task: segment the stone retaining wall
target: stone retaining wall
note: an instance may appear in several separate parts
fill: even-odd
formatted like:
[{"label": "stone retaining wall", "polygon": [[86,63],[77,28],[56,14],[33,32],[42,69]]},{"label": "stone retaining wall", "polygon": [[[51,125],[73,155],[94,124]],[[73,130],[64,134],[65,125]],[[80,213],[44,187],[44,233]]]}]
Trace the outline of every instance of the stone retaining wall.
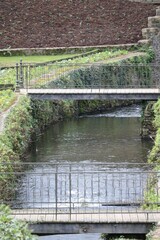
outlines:
[{"label": "stone retaining wall", "polygon": [[135,2],[147,3],[151,3],[156,4],[154,3],[159,4],[160,4],[160,0],[130,0],[128,1]]}]

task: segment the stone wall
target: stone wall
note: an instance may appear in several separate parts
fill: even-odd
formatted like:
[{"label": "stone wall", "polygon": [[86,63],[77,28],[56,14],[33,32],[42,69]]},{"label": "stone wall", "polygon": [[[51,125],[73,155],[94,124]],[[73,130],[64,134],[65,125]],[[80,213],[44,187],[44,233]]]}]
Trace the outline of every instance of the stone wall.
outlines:
[{"label": "stone wall", "polygon": [[151,3],[156,4],[154,3],[159,4],[160,4],[160,0],[130,0],[128,1],[135,2],[147,3]]},{"label": "stone wall", "polygon": [[153,125],[153,121],[155,116],[154,115],[154,111],[153,107],[155,102],[149,102],[146,106],[146,103],[143,108],[142,121],[141,134],[142,138],[153,139],[154,139],[156,134],[156,130]]}]

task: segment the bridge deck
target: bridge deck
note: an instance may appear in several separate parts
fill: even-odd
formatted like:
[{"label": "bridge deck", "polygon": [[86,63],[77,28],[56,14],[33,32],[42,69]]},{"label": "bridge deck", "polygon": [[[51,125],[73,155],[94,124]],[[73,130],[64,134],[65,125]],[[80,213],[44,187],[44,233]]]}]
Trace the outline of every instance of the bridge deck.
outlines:
[{"label": "bridge deck", "polygon": [[36,209],[38,210],[14,210],[12,211],[12,215],[17,219],[25,220],[29,222],[59,222],[63,223],[65,222],[78,223],[82,222],[91,223],[146,223],[153,223],[160,222],[160,212],[118,212],[100,213],[102,214],[95,213],[89,214],[91,213],[71,213],[73,214],[65,213],[59,213],[56,215],[54,211],[48,210],[44,211],[40,210]]},{"label": "bridge deck", "polygon": [[104,99],[144,99],[155,100],[159,98],[160,96],[160,89],[158,88],[134,88],[114,89],[102,89],[96,88],[98,89],[21,89],[20,92],[22,94],[27,94],[33,98],[38,99],[48,99],[53,100],[70,99],[77,100]]}]

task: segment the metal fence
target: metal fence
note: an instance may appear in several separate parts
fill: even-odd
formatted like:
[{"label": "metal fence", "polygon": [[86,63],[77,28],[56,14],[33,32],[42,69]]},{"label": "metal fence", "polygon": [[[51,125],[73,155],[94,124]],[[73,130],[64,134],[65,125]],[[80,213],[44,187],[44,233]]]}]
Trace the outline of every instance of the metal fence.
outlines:
[{"label": "metal fence", "polygon": [[[68,164],[36,163],[26,163],[24,164],[13,164],[14,173],[12,173],[6,169],[11,169],[11,166],[7,167],[7,165],[3,165],[3,171],[1,171],[1,177],[6,179],[10,177],[10,181],[8,187],[8,192],[14,192],[8,199],[1,199],[1,201],[10,205],[12,209],[16,210],[16,214],[24,215],[37,214],[53,214],[56,218],[60,215],[69,216],[67,217],[90,214],[91,215],[101,215],[109,213],[130,213],[159,212],[160,201],[159,178],[159,172],[153,170],[153,166],[149,166],[146,164],[97,164]],[[7,191],[7,187],[5,185],[5,191]]]},{"label": "metal fence", "polygon": [[16,78],[17,88],[54,88],[52,89],[63,88],[144,88],[159,87],[160,85],[159,81],[160,77],[160,65],[144,64],[113,64],[108,64],[104,62],[99,63],[85,64],[54,63],[52,64],[25,64],[21,63],[16,65]]}]

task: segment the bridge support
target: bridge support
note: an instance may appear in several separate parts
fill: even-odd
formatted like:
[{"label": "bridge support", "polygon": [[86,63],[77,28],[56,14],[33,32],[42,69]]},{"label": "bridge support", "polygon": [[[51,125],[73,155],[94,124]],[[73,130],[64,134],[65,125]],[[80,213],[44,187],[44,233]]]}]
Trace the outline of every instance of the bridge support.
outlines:
[{"label": "bridge support", "polygon": [[91,233],[98,233],[117,234],[147,234],[153,226],[152,223],[71,223],[67,222],[61,223],[55,223],[47,222],[49,223],[44,222],[46,223],[35,223],[29,224],[29,226],[33,233],[38,235],[45,234],[70,234]]}]

